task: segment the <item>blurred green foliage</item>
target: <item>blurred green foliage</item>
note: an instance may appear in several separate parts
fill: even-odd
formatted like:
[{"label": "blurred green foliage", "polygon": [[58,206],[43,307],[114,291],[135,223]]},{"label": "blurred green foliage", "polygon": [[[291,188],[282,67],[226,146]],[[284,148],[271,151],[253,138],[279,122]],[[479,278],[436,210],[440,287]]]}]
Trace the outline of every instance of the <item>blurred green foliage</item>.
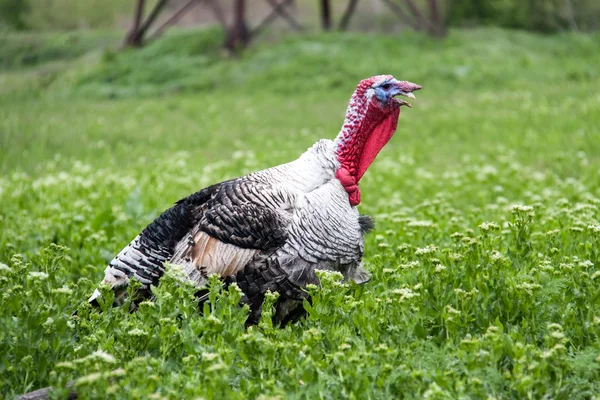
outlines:
[{"label": "blurred green foliage", "polygon": [[[176,92],[196,93],[221,91],[235,93],[240,87],[260,89],[267,87],[274,93],[290,95],[319,90],[339,90],[348,80],[353,82],[377,73],[384,67],[390,71],[401,71],[416,82],[426,80],[438,88],[450,91],[458,87],[462,90],[477,90],[482,87],[504,90],[525,87],[535,82],[564,81],[594,82],[600,74],[595,64],[600,62],[598,35],[579,35],[565,34],[549,39],[520,32],[509,32],[496,29],[459,30],[451,31],[445,42],[433,42],[422,35],[408,31],[401,36],[369,35],[353,33],[338,33],[326,35],[292,35],[275,44],[263,43],[236,58],[225,57],[221,48],[222,34],[218,28],[200,31],[170,30],[164,38],[141,49],[116,52],[106,49],[97,62],[74,65],[68,73],[55,79],[48,95],[55,96],[109,98],[147,96]],[[582,56],[592,61],[586,64],[577,62]],[[561,68],[546,68],[545,65],[560,63]],[[436,55],[435,51],[443,52],[443,61]],[[538,52],[532,54],[530,48],[537,48]],[[506,73],[511,70],[515,76]]]},{"label": "blurred green foliage", "polygon": [[26,27],[25,18],[26,14],[30,11],[29,4],[26,0],[0,0],[0,29],[3,25],[6,27],[21,30]]},{"label": "blurred green foliage", "polygon": [[448,10],[448,17],[450,25],[488,25],[529,30],[549,33],[565,30],[597,30],[600,26],[600,2],[593,0],[452,0]]},{"label": "blurred green foliage", "polygon": [[29,10],[25,18],[27,26],[34,30],[65,30],[82,29],[109,28],[115,26],[116,18],[132,11],[134,6],[132,1],[124,0],[23,0],[29,2]]},{"label": "blurred green foliage", "polygon": [[79,29],[102,28],[113,27],[118,16],[122,16],[133,10],[132,2],[125,0],[87,0],[83,1],[77,0],[0,0],[0,22],[9,27],[21,30],[26,29],[30,30],[49,31],[57,30],[59,31]]},{"label": "blurred green foliage", "polygon": [[92,50],[97,50],[106,47],[113,47],[121,37],[121,33],[108,31],[104,32],[99,31],[89,32],[49,33],[44,34],[23,32],[15,33],[6,32],[0,36],[0,71],[5,71],[13,69],[28,67],[55,62],[68,61],[79,57]]}]

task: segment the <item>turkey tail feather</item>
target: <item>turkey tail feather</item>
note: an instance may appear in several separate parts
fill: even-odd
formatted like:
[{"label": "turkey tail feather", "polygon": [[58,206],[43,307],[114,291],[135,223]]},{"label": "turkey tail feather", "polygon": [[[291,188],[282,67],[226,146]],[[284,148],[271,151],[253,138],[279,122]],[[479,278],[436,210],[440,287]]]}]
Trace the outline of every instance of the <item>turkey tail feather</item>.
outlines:
[{"label": "turkey tail feather", "polygon": [[[125,292],[121,289],[128,284],[129,278],[134,277],[147,288],[152,284],[157,284],[159,279],[164,273],[164,262],[169,261],[173,254],[177,243],[190,232],[201,216],[200,208],[218,188],[220,183],[204,189],[178,201],[174,206],[164,212],[151,223],[110,262],[105,271],[104,283],[111,285],[119,293]],[[88,301],[92,303],[100,295],[100,291],[95,291]],[[118,305],[125,296],[116,296],[115,301]]]}]

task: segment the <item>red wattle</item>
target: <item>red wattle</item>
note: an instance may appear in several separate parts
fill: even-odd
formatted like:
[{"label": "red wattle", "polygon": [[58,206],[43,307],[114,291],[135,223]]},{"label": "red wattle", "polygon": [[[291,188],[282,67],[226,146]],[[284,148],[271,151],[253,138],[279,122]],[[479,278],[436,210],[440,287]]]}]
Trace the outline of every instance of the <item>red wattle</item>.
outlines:
[{"label": "red wattle", "polygon": [[351,205],[352,206],[356,206],[360,204],[361,199],[360,195],[360,191],[357,187],[356,191],[353,192],[349,194],[349,201]]},{"label": "red wattle", "polygon": [[346,168],[342,167],[340,167],[336,172],[336,178],[341,182],[344,187],[355,185],[356,185],[356,178],[353,176],[351,174]]},{"label": "red wattle", "polygon": [[369,135],[361,153],[359,157],[356,180],[359,181],[372,163],[378,154],[395,133],[398,121],[400,110],[399,108],[395,108],[381,123],[377,125]]},{"label": "red wattle", "polygon": [[352,206],[357,206],[360,202],[360,190],[357,184],[356,178],[344,167],[340,167],[336,172],[336,177],[340,182],[349,195],[349,201]]}]

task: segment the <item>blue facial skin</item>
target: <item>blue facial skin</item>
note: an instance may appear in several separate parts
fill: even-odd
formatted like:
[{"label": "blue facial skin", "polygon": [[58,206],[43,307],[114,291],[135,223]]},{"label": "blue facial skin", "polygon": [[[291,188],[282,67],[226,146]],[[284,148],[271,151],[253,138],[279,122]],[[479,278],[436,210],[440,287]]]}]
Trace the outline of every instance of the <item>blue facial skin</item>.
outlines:
[{"label": "blue facial skin", "polygon": [[378,100],[382,103],[386,103],[394,96],[400,93],[400,90],[395,86],[393,81],[387,81],[382,83],[382,84],[375,88],[375,95]]}]

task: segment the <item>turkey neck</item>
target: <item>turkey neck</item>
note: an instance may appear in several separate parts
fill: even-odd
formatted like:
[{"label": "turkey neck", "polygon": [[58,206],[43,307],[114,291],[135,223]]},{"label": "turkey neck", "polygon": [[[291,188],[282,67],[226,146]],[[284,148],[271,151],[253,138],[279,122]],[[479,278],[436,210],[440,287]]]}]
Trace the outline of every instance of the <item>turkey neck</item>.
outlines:
[{"label": "turkey neck", "polygon": [[340,170],[345,169],[354,179],[357,184],[377,156],[377,155],[392,137],[396,130],[399,114],[399,105],[395,102],[382,107],[375,99],[363,100],[364,105],[357,104],[361,96],[353,96],[348,108],[344,124],[341,131],[335,140],[337,157],[340,164]]}]

